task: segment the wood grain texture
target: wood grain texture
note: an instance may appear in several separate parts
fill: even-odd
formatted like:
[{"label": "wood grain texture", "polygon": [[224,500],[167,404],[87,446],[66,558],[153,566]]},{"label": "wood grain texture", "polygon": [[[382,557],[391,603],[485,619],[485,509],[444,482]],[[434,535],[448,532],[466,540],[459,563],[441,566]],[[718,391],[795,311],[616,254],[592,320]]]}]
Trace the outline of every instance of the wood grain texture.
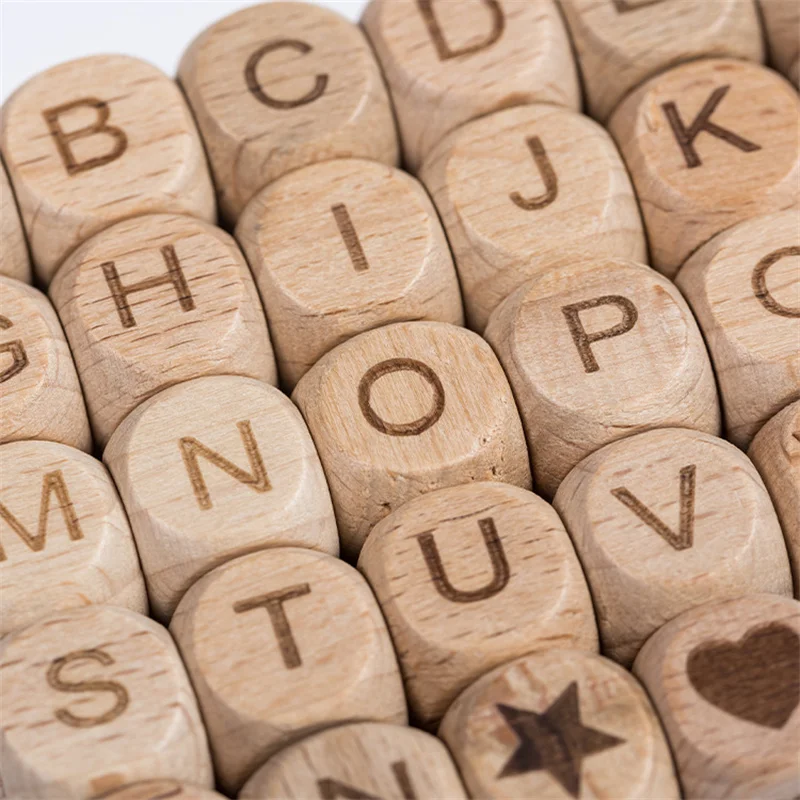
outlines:
[{"label": "wood grain texture", "polygon": [[530,470],[522,427],[509,384],[492,349],[476,334],[442,322],[402,322],[361,334],[329,352],[301,379],[292,396],[306,419],[327,475],[344,553],[355,559],[371,528],[394,509],[417,496],[438,488],[475,481],[496,480],[530,489]]},{"label": "wood grain texture", "polygon": [[278,753],[253,775],[239,795],[240,800],[296,800],[379,797],[388,800],[411,800],[415,798],[447,798],[451,800],[466,800],[467,796],[449,753],[441,741],[421,731],[406,727],[368,722],[342,725],[312,735]]},{"label": "wood grain texture", "polygon": [[256,5],[229,15],[201,33],[183,55],[178,74],[202,132],[216,184],[221,215],[232,224],[247,203],[261,188],[287,172],[316,162],[343,157],[360,157],[395,165],[398,159],[398,144],[390,101],[376,60],[360,28],[331,11],[308,3],[280,2]]},{"label": "wood grain texture", "polygon": [[709,59],[684,64],[653,78],[626,98],[610,118],[609,127],[621,150],[639,198],[649,242],[652,266],[671,278],[693,252],[720,231],[752,217],[798,207],[800,200],[797,189],[800,178],[800,99],[794,89],[777,74],[759,65],[726,59]]},{"label": "wood grain texture", "polygon": [[183,593],[203,574],[230,559],[264,547],[297,545],[338,555],[338,542],[333,509],[320,462],[302,416],[283,393],[254,379],[218,375],[178,384],[154,396],[131,413],[111,438],[103,457],[116,481],[130,518],[146,579],[154,617],[167,621]]},{"label": "wood grain texture", "polygon": [[764,425],[754,439],[748,451],[749,456],[762,476],[773,502],[782,526],[794,578],[794,593],[796,598],[800,598],[800,400],[780,412],[771,420]]},{"label": "wood grain texture", "polygon": [[604,122],[625,95],[646,80],[680,63],[702,58],[727,57],[762,62],[764,53],[759,20],[754,0],[714,0],[710,2],[690,3],[680,0],[560,0],[579,61],[587,107],[592,116]]},{"label": "wood grain texture", "polygon": [[378,606],[366,582],[352,567],[331,556],[300,548],[279,548],[243,556],[213,571],[190,587],[177,609],[170,625],[195,686],[209,736],[218,781],[225,792],[234,793],[269,756],[299,737],[339,722],[363,718],[401,724],[406,722],[406,707],[401,678],[389,635]]},{"label": "wood grain texture", "polygon": [[82,244],[62,265],[48,292],[59,314],[72,350],[85,395],[95,440],[103,447],[119,423],[140,403],[167,386],[208,374],[238,374],[275,384],[277,373],[264,314],[247,262],[232,237],[202,220],[178,215],[149,215],[119,222]]},{"label": "wood grain texture", "polygon": [[190,781],[210,789],[213,779],[206,737],[192,689],[174,644],[167,631],[154,622],[129,610],[102,605],[54,613],[4,638],[0,646],[0,697],[3,709],[0,762],[6,793],[11,798],[81,799],[94,796],[133,781],[155,777]]},{"label": "wood grain texture", "polygon": [[39,291],[19,281],[0,275],[0,299],[2,306],[0,317],[0,354],[2,366],[0,373],[0,442],[37,439],[55,441],[88,451],[93,445],[83,396],[74,363],[57,315],[47,298]]},{"label": "wood grain texture", "polygon": [[520,658],[487,674],[462,693],[445,716],[439,734],[449,746],[471,797],[558,800],[569,798],[619,800],[652,797],[675,800],[680,796],[668,747],[657,718],[643,689],[623,668],[597,655],[568,650],[546,650]]},{"label": "wood grain texture", "polygon": [[641,431],[662,427],[685,427],[718,434],[720,417],[713,373],[702,337],[688,306],[674,285],[655,271],[630,261],[598,260],[578,263],[548,272],[524,284],[496,309],[484,334],[504,366],[518,402],[531,454],[535,484],[546,497],[552,497],[562,479],[579,461],[604,444]]},{"label": "wood grain texture", "polygon": [[479,482],[442,489],[411,500],[377,524],[368,537],[358,563],[377,596],[397,650],[412,714],[425,728],[437,724],[452,701],[467,685],[489,670],[535,649],[558,648],[598,651],[598,640],[593,608],[583,573],[563,524],[551,506],[528,491],[501,483]]},{"label": "wood grain texture", "polygon": [[793,210],[745,221],[716,236],[689,259],[677,276],[676,283],[688,300],[703,331],[715,369],[719,386],[727,437],[744,449],[762,424],[789,403],[800,398],[800,211]]},{"label": "wood grain texture", "polygon": [[660,716],[675,756],[686,800],[713,798],[792,798],[800,791],[800,764],[796,755],[800,730],[800,604],[794,600],[768,595],[752,595],[733,600],[708,604],[685,613],[663,627],[646,643],[634,665],[634,673],[642,680]]},{"label": "wood grain texture", "polygon": [[235,234],[248,257],[266,309],[283,384],[291,390],[306,371],[330,349],[360,332],[389,323],[412,319],[436,320],[461,325],[464,321],[459,287],[448,243],[436,212],[425,190],[414,178],[392,167],[359,159],[341,159],[299,169],[274,182],[255,197],[240,218]]},{"label": "wood grain texture", "polygon": [[493,309],[525,280],[550,268],[558,268],[586,258],[617,257],[645,262],[646,246],[638,205],[625,167],[611,137],[596,123],[567,109],[540,104],[501,111],[465,125],[450,134],[432,150],[419,172],[441,213],[455,256],[470,327],[482,332]]},{"label": "wood grain texture", "polygon": [[415,172],[429,152],[443,136],[464,122],[512,106],[535,102],[544,102],[580,109],[580,91],[567,33],[554,0],[519,3],[506,0],[467,0],[458,4],[431,0],[371,0],[361,20],[383,68],[395,108],[406,166]]},{"label": "wood grain texture", "polygon": [[780,525],[766,488],[753,465],[740,450],[725,441],[693,430],[665,429],[645,432],[607,445],[578,464],[561,484],[553,502],[569,531],[589,582],[596,609],[603,653],[629,667],[645,640],[662,625],[684,611],[707,602],[763,592],[791,596],[791,574]]},{"label": "wood grain texture", "polygon": [[31,282],[31,267],[27,245],[16,201],[7,174],[4,164],[0,160],[0,241],[3,245],[0,249],[0,274],[25,282]]},{"label": "wood grain texture", "polygon": [[15,92],[4,104],[0,133],[0,144],[18,201],[39,280],[47,284],[65,256],[86,239],[116,221],[144,213],[161,212],[186,213],[214,222],[216,215],[214,196],[203,148],[190,111],[176,83],[147,62],[121,55],[98,55],[60,64],[36,75]]},{"label": "wood grain texture", "polygon": [[758,0],[766,36],[771,64],[800,88],[800,18],[800,6],[793,0]]},{"label": "wood grain texture", "polygon": [[196,787],[173,780],[161,780],[155,779],[130,784],[98,796],[97,800],[224,800],[223,796],[211,790]]}]

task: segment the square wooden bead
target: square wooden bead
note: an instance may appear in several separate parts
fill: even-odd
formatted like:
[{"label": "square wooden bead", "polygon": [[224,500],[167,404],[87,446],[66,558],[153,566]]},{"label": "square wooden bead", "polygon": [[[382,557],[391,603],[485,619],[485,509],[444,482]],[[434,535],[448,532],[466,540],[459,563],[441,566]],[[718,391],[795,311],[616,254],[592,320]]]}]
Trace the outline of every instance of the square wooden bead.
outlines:
[{"label": "square wooden bead", "polygon": [[435,0],[371,0],[361,20],[382,65],[395,107],[406,166],[414,172],[441,137],[461,124],[512,105],[543,102],[579,109],[580,91],[568,36],[555,1],[517,2],[510,0],[464,0],[458,3]]},{"label": "square wooden bead", "polygon": [[103,447],[119,423],[142,401],[171,384],[210,374],[238,374],[275,384],[277,376],[268,330],[258,294],[243,254],[230,235],[201,220],[179,215],[146,215],[117,223],[84,243],[65,261],[51,285],[50,294],[64,326],[80,376],[96,441]]},{"label": "square wooden bead", "polygon": [[0,249],[0,274],[25,282],[31,282],[31,269],[27,245],[16,201],[6,172],[5,165],[0,162],[0,241],[3,245]]},{"label": "square wooden bead", "polygon": [[287,172],[312,163],[343,157],[359,157],[394,164],[398,159],[398,146],[392,109],[378,64],[360,28],[337,14],[312,3],[280,2],[256,5],[234,13],[202,32],[185,52],[179,68],[179,78],[195,114],[205,142],[217,188],[221,215],[232,224],[249,200],[267,184]]},{"label": "square wooden bead", "polygon": [[794,0],[758,0],[761,12],[771,62],[774,67],[789,78],[800,89],[800,34],[800,5]]},{"label": "square wooden bead", "polygon": [[283,383],[291,390],[306,371],[329,350],[359,332],[393,322],[416,318],[463,324],[460,291],[448,243],[437,214],[424,188],[408,174],[383,164],[358,159],[339,159],[296,170],[274,182],[256,196],[239,219],[236,234],[250,262],[265,306]]},{"label": "square wooden bead", "polygon": [[63,258],[84,240],[117,220],[147,212],[170,212],[191,214],[213,222],[216,215],[214,195],[202,145],[190,111],[177,85],[159,70],[145,62],[124,55],[98,55],[60,64],[36,75],[15,92],[4,104],[0,135],[0,145],[15,189],[39,281],[49,282]]},{"label": "square wooden bead", "polygon": [[162,780],[156,779],[129,784],[98,796],[96,800],[225,800],[222,795],[208,789],[200,788],[169,779]]},{"label": "square wooden bead", "polygon": [[530,470],[522,427],[509,384],[491,347],[474,333],[442,322],[399,323],[363,333],[329,352],[302,378],[293,395],[307,422],[324,467],[333,500],[343,550],[348,557],[355,558],[372,526],[406,501],[431,490],[473,481],[496,480],[530,489]]},{"label": "square wooden bead", "polygon": [[47,298],[39,291],[19,281],[0,275],[0,359],[0,443],[21,440],[44,440],[55,441],[88,451],[93,447],[83,395],[73,360],[57,315]]}]

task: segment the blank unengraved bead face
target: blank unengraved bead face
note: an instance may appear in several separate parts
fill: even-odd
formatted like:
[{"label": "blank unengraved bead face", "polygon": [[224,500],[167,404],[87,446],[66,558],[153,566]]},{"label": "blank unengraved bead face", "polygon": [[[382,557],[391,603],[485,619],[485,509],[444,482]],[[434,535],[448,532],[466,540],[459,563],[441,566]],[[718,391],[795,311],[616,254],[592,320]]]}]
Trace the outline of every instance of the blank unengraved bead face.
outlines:
[{"label": "blank unengraved bead face", "polygon": [[25,282],[29,282],[31,277],[31,270],[27,246],[17,205],[4,165],[0,160],[0,240],[2,244],[0,251],[0,274]]}]

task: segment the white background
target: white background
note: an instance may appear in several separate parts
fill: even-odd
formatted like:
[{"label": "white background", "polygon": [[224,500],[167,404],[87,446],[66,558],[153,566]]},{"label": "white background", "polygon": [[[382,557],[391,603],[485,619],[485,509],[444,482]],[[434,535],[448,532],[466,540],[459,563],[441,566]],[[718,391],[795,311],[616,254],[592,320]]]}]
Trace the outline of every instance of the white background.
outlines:
[{"label": "white background", "polygon": [[[0,103],[19,86],[36,73],[61,62],[97,53],[120,53],[139,57],[156,65],[169,75],[174,76],[182,53],[196,35],[215,21],[238,9],[255,3],[239,0],[0,0]],[[333,8],[354,21],[358,20],[367,0],[313,0],[317,4]]]}]

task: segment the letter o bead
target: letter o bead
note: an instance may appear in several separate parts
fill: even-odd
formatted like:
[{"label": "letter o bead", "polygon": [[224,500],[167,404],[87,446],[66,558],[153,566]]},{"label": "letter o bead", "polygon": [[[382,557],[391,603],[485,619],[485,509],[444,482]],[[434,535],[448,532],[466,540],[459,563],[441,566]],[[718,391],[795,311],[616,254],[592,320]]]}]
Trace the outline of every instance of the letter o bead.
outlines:
[{"label": "letter o bead", "polygon": [[221,214],[228,223],[233,223],[249,200],[266,185],[289,171],[317,162],[344,157],[359,157],[395,165],[398,159],[398,146],[391,106],[378,64],[361,30],[338,14],[310,3],[280,2],[259,4],[234,13],[202,32],[185,52],[179,68],[179,77],[196,117],[205,142],[217,188]]},{"label": "letter o bead", "polygon": [[476,334],[445,323],[407,321],[360,334],[326,354],[299,382],[293,395],[308,424],[328,479],[344,553],[355,559],[370,529],[391,511],[416,496],[435,489],[474,481],[497,480],[530,489],[531,476],[522,427],[509,384],[491,348]]},{"label": "letter o bead", "polygon": [[93,606],[50,615],[4,638],[0,647],[0,700],[3,710],[3,725],[0,734],[0,768],[7,797],[50,797],[77,800],[98,795],[130,782],[156,777],[187,781],[209,789],[214,783],[206,736],[189,680],[171,637],[160,625],[134,612],[110,606]]},{"label": "letter o bead", "polygon": [[0,249],[0,274],[25,282],[30,282],[31,276],[31,269],[28,250],[19,213],[11,186],[4,165],[0,160],[0,241],[3,245]]}]

